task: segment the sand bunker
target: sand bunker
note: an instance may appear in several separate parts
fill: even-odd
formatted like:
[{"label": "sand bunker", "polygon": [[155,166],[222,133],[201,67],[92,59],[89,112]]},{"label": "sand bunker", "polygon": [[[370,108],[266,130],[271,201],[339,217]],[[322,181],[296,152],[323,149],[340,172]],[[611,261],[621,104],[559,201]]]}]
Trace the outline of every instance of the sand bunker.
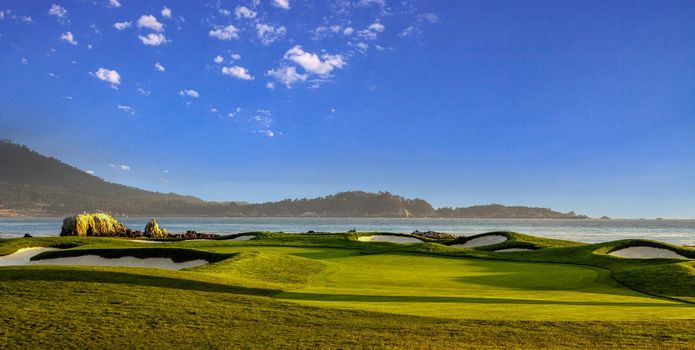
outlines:
[{"label": "sand bunker", "polygon": [[149,244],[156,244],[171,243],[169,242],[159,241],[147,240],[128,240],[132,242],[133,242]]},{"label": "sand bunker", "polygon": [[505,249],[495,250],[495,252],[516,252],[529,251],[533,251],[533,249],[521,248],[509,248]]},{"label": "sand bunker", "polygon": [[487,246],[500,243],[507,241],[507,237],[502,235],[486,235],[480,237],[474,238],[467,241],[463,244],[458,244],[452,245],[453,247],[466,248],[471,248],[478,247]]},{"label": "sand bunker", "polygon": [[242,235],[237,237],[236,237],[231,240],[244,241],[254,239],[257,237],[254,235]]},{"label": "sand bunker", "polygon": [[608,255],[616,256],[625,258],[638,259],[654,259],[658,258],[677,259],[689,259],[671,250],[663,248],[659,248],[647,246],[637,246],[617,250],[610,252]]},{"label": "sand bunker", "polygon": [[0,257],[0,266],[35,265],[57,265],[80,266],[96,266],[129,267],[154,268],[173,270],[177,270],[205,265],[208,261],[201,259],[183,262],[175,262],[169,258],[146,258],[142,259],[134,257],[125,257],[109,259],[100,257],[95,255],[87,255],[76,257],[71,257],[37,260],[31,261],[30,258],[46,251],[54,251],[59,249],[53,248],[22,248],[14,253]]},{"label": "sand bunker", "polygon": [[409,243],[422,243],[423,241],[417,238],[413,237],[400,236],[390,235],[375,235],[373,236],[362,236],[358,237],[358,240],[364,242],[381,242],[402,243],[400,244]]},{"label": "sand bunker", "polygon": [[59,250],[56,248],[33,247],[31,248],[22,248],[13,253],[8,255],[0,256],[0,266],[8,266],[27,265],[31,264],[30,258],[41,253],[48,251],[52,251]]}]

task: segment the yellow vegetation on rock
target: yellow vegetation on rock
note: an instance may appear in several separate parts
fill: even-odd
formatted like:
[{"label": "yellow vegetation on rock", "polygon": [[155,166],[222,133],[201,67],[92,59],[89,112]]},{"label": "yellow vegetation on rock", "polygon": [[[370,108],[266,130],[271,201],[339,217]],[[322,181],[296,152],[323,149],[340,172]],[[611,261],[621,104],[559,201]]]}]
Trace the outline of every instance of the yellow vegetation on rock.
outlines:
[{"label": "yellow vegetation on rock", "polygon": [[146,224],[144,231],[145,235],[146,236],[156,238],[161,238],[169,236],[165,228],[159,228],[157,221],[153,218]]},{"label": "yellow vegetation on rock", "polygon": [[85,213],[74,216],[65,218],[63,221],[63,225],[61,231],[61,236],[117,236],[124,235],[128,231],[126,227],[110,215],[105,213]]}]

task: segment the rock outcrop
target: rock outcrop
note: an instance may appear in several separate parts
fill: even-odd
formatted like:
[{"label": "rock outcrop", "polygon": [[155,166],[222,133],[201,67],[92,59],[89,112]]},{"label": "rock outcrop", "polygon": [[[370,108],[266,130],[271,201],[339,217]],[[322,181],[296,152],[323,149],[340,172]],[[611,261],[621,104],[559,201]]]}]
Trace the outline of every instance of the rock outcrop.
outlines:
[{"label": "rock outcrop", "polygon": [[64,218],[60,236],[100,236],[104,237],[123,236],[129,231],[126,227],[110,215],[105,213],[84,213],[75,216]]},{"label": "rock outcrop", "polygon": [[153,218],[146,224],[144,231],[144,235],[147,237],[156,238],[163,238],[168,237],[168,234],[165,228],[159,228],[157,221]]}]

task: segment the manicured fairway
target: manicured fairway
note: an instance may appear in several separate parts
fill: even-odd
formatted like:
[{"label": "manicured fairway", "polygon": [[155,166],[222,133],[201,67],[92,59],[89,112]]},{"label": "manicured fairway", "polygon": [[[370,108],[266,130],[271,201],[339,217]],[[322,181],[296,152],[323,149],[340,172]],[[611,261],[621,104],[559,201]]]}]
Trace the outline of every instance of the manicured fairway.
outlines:
[{"label": "manicured fairway", "polygon": [[[245,257],[242,270],[222,264],[204,270],[222,275],[241,285],[276,287],[287,290],[273,297],[308,305],[462,319],[535,320],[622,320],[695,319],[695,306],[639,293],[621,285],[611,278],[608,270],[583,266],[540,263],[528,263],[404,254],[385,254],[363,255],[356,251],[325,248],[272,248],[242,247],[238,248],[211,248],[221,252],[266,252]],[[300,263],[313,266],[311,271],[295,271],[303,276],[301,285],[283,285],[287,277],[265,265],[271,262],[285,270],[285,264]],[[260,266],[266,271],[262,274],[248,274],[250,266]],[[300,258],[289,260],[287,255]]]},{"label": "manicured fairway", "polygon": [[[57,245],[68,249],[49,253],[66,256],[95,253],[105,257],[132,256],[162,256],[177,259],[210,259],[213,264],[180,271],[136,268],[36,266],[0,267],[0,348],[63,347],[175,347],[238,348],[297,347],[306,348],[399,347],[453,348],[465,346],[486,347],[659,347],[688,348],[695,340],[695,304],[684,302],[695,297],[689,288],[695,276],[691,261],[632,261],[593,253],[608,248],[532,238],[528,241],[549,247],[538,252],[499,254],[476,250],[456,249],[435,243],[407,245],[359,242],[345,235],[292,235],[268,234],[256,240],[175,242],[153,245],[115,239],[67,238],[0,240],[0,253],[12,252],[21,247]],[[617,271],[636,284],[683,300],[648,295],[627,287],[612,277]],[[653,287],[657,281],[675,281],[673,285]],[[528,261],[578,261],[573,264]]]}]

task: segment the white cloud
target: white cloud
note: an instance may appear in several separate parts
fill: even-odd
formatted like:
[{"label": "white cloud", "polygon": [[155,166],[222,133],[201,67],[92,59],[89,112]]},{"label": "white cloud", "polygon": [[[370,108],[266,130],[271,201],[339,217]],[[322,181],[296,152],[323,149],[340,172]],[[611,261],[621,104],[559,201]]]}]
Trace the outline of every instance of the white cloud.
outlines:
[{"label": "white cloud", "polygon": [[265,88],[271,89],[271,90],[275,88],[275,84],[272,82],[267,82],[265,86],[267,87]]},{"label": "white cloud", "polygon": [[126,21],[122,22],[118,22],[114,23],[113,27],[118,30],[123,30],[130,27],[132,24],[133,23],[129,21]]},{"label": "white cloud", "polygon": [[132,115],[135,115],[135,110],[131,106],[125,105],[119,105],[121,104],[117,105],[117,108],[123,111]]},{"label": "white cloud", "polygon": [[363,51],[366,51],[369,47],[369,45],[363,42],[360,42],[354,45],[359,49]]},{"label": "white cloud", "polygon": [[382,24],[378,22],[374,22],[365,29],[358,32],[358,36],[371,40],[373,40],[377,38],[377,34],[385,31],[385,26]]},{"label": "white cloud", "polygon": [[215,29],[209,31],[209,36],[216,38],[220,40],[226,40],[239,39],[238,30],[235,26],[231,25],[224,27],[218,27]]},{"label": "white cloud", "polygon": [[271,0],[273,1],[272,4],[276,7],[281,8],[287,10],[291,9],[290,8],[289,0]]},{"label": "white cloud", "polygon": [[431,13],[424,13],[420,15],[421,18],[430,23],[436,23],[439,21],[439,17],[435,14]]},{"label": "white cloud", "polygon": [[22,16],[19,18],[21,22],[27,23],[34,23],[34,22],[31,16]]},{"label": "white cloud", "polygon": [[228,9],[224,9],[220,8],[218,12],[223,15],[225,16],[229,16],[231,15],[231,11],[227,10]]},{"label": "white cloud", "polygon": [[275,41],[281,37],[287,32],[284,26],[276,27],[278,28],[272,26],[268,24],[261,23],[257,23],[256,28],[258,37],[263,45],[268,45]]},{"label": "white cloud", "polygon": [[109,83],[113,86],[119,85],[121,82],[121,78],[120,74],[116,71],[105,68],[100,68],[92,75],[101,80]]},{"label": "white cloud", "polygon": [[109,0],[109,7],[116,8],[122,7],[119,1],[120,0]]},{"label": "white cloud", "polygon": [[352,27],[348,27],[344,29],[343,32],[344,35],[351,35],[354,31],[354,29]]},{"label": "white cloud", "polygon": [[20,60],[21,64],[25,65],[29,63],[27,59],[25,58],[23,58]]},{"label": "white cloud", "polygon": [[179,93],[180,96],[184,96],[194,98],[198,98],[200,97],[199,93],[195,90],[191,89],[184,89],[186,90],[181,90]]},{"label": "white cloud", "polygon": [[234,66],[232,67],[222,67],[222,74],[229,75],[242,80],[253,80],[254,78],[255,77],[251,76],[246,68],[238,66]]},{"label": "white cloud", "polygon": [[141,86],[137,91],[144,96],[149,96],[151,95],[151,91],[143,89]]},{"label": "white cloud", "polygon": [[330,73],[335,68],[342,68],[346,64],[342,55],[323,54],[320,59],[317,54],[307,52],[302,49],[301,46],[297,45],[285,53],[284,58],[293,61],[301,66],[308,72],[323,75]]},{"label": "white cloud", "polygon": [[163,65],[158,62],[157,61],[154,65],[154,67],[157,71],[162,72],[164,72],[166,69]]},{"label": "white cloud", "polygon": [[164,25],[157,20],[155,16],[149,15],[143,15],[137,20],[138,27],[143,28],[147,28],[158,32],[162,32],[164,29]]},{"label": "white cloud", "polygon": [[386,5],[386,1],[384,0],[361,0],[357,3],[360,6],[362,6],[377,5],[383,7]]},{"label": "white cloud", "polygon": [[49,10],[48,14],[54,16],[64,19],[68,17],[68,12],[65,8],[61,6],[53,3]]},{"label": "white cloud", "polygon": [[128,171],[131,170],[131,167],[127,165],[123,164],[122,163],[119,167],[120,169],[124,171]]},{"label": "white cloud", "polygon": [[161,15],[166,18],[171,18],[172,14],[171,9],[165,6],[161,11]]},{"label": "white cloud", "polygon": [[241,18],[245,18],[250,19],[255,18],[258,14],[245,6],[240,6],[236,7],[235,12],[234,12],[237,19]]},{"label": "white cloud", "polygon": [[73,97],[71,96],[62,96],[63,99],[69,100],[73,100]]},{"label": "white cloud", "polygon": [[95,171],[91,170],[86,170],[88,171],[84,171],[87,173],[94,176],[95,175]]},{"label": "white cloud", "polygon": [[375,22],[368,27],[368,29],[377,32],[382,32],[385,30],[385,26],[378,22]]},{"label": "white cloud", "polygon": [[5,11],[4,10],[0,10],[0,20],[4,19],[5,15]]},{"label": "white cloud", "polygon": [[404,37],[410,36],[414,34],[418,31],[416,27],[412,26],[410,26],[406,28],[398,34],[399,36]]},{"label": "white cloud", "polygon": [[217,55],[213,60],[215,63],[219,64],[223,62],[224,60],[224,59],[221,55]]},{"label": "white cloud", "polygon": [[[269,71],[266,74],[282,83],[289,88],[293,84],[297,82],[302,82],[307,80],[308,76],[307,74],[301,74],[297,72],[296,67],[290,66],[285,66]],[[270,87],[267,84],[266,87],[272,88],[274,88],[274,84]]]},{"label": "white cloud", "polygon": [[213,108],[210,109],[211,114],[212,113],[214,113],[218,112],[218,109],[213,107]]},{"label": "white cloud", "polygon": [[68,32],[64,33],[60,36],[60,39],[69,43],[73,45],[77,45],[78,43],[75,39],[73,35],[69,30]]},{"label": "white cloud", "polygon": [[241,59],[241,55],[237,53],[232,53],[234,54],[230,54],[230,58],[233,60],[237,60]]},{"label": "white cloud", "polygon": [[164,35],[160,33],[150,33],[146,36],[141,36],[143,35],[138,36],[144,45],[154,46],[158,46],[168,42],[168,41]]},{"label": "white cloud", "polygon": [[272,138],[276,135],[275,134],[272,130],[268,129],[264,129],[266,130],[257,130],[256,132],[261,134],[270,138]]},{"label": "white cloud", "polygon": [[229,112],[228,115],[230,118],[234,118],[235,117],[241,112],[241,108],[239,107],[237,107],[233,112]]}]

